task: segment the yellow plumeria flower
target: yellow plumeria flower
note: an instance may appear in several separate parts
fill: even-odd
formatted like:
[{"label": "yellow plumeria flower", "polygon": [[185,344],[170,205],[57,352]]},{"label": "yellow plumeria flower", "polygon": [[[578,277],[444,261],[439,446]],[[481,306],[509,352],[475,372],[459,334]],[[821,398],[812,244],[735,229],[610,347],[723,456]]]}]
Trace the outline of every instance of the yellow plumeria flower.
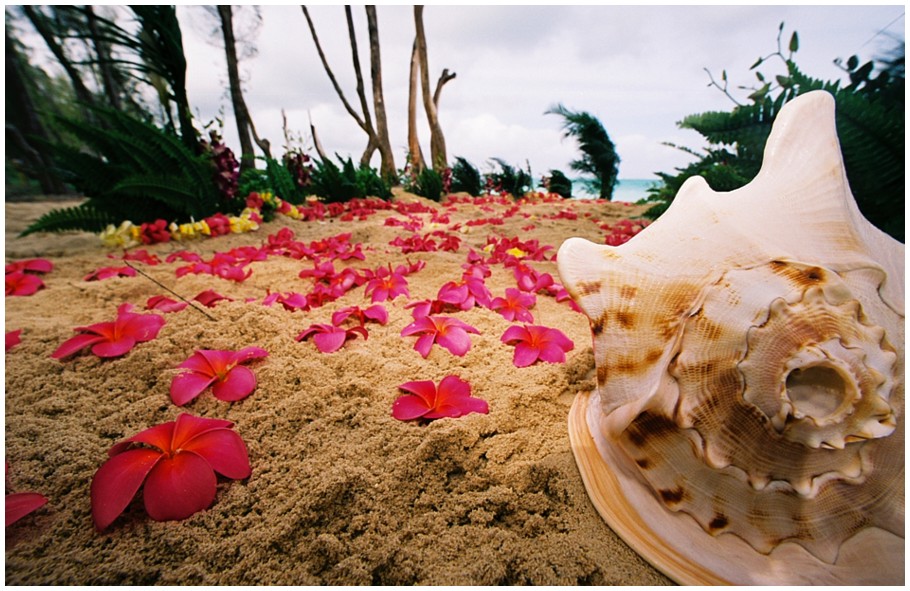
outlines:
[{"label": "yellow plumeria flower", "polygon": [[100,238],[103,244],[109,247],[117,248],[121,247],[126,248],[134,245],[138,243],[138,238],[139,228],[135,227],[129,220],[123,222],[117,227],[110,223],[100,234]]},{"label": "yellow plumeria flower", "polygon": [[506,253],[507,254],[514,256],[517,258],[521,258],[527,256],[527,253],[516,247],[507,250]]}]

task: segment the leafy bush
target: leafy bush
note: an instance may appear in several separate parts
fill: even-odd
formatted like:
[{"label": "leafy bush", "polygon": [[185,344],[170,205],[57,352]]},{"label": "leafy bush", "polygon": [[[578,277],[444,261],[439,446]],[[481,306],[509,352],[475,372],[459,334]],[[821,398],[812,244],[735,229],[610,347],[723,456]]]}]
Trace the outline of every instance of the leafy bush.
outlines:
[{"label": "leafy bush", "polygon": [[425,197],[434,201],[440,201],[443,193],[443,180],[441,174],[430,168],[424,168],[418,175],[416,184],[412,186],[411,190],[418,195]]},{"label": "leafy bush", "polygon": [[473,196],[477,196],[481,194],[483,190],[483,180],[480,171],[462,157],[456,157],[455,165],[452,168],[452,175],[451,192],[465,192]]},{"label": "leafy bush", "polygon": [[[904,52],[901,44],[897,57],[889,62],[874,77],[875,64],[869,61],[861,66],[855,56],[849,59],[844,69],[850,82],[841,88],[841,81],[828,82],[812,78],[800,71],[792,58],[798,47],[798,35],[794,32],[791,36],[786,56],[781,47],[782,22],[779,29],[777,52],[761,58],[751,67],[753,71],[771,58],[778,58],[786,68],[786,75],[775,76],[773,84],[762,72],[756,70],[755,75],[761,86],[748,96],[749,104],[739,104],[729,112],[710,112],[688,116],[679,123],[680,127],[697,130],[710,143],[704,154],[681,148],[701,158],[674,174],[658,173],[663,184],[650,190],[650,200],[659,202],[645,214],[653,219],[666,210],[685,180],[694,175],[702,175],[714,191],[732,191],[750,182],[759,171],[765,144],[775,118],[785,103],[799,95],[815,90],[826,90],[835,97],[837,131],[851,189],[864,216],[881,229],[899,240],[904,240],[904,187],[905,183],[904,144]],[[711,82],[734,100],[726,89],[727,77],[725,71],[722,76],[723,85]]]},{"label": "leafy bush", "polygon": [[520,197],[526,194],[533,187],[533,182],[530,170],[526,171],[521,169],[517,169],[508,164],[500,158],[492,158],[491,160],[500,166],[500,171],[486,174],[488,189],[496,190],[502,193],[508,193],[516,197]]},{"label": "leafy bush", "polygon": [[199,220],[218,212],[237,213],[238,201],[224,201],[214,181],[215,168],[208,156],[195,154],[176,136],[114,110],[93,107],[98,125],[59,116],[59,123],[81,142],[85,149],[79,149],[60,143],[48,143],[63,178],[89,199],[78,207],[51,210],[27,228],[22,235],[40,231],[81,230],[99,232],[107,225],[129,220],[137,224],[162,219],[167,221],[188,222],[191,218]]},{"label": "leafy bush", "polygon": [[565,176],[560,170],[551,170],[549,177],[545,179],[545,184],[549,192],[552,193],[558,194],[565,198],[571,198],[572,185],[572,181]]},{"label": "leafy bush", "polygon": [[556,114],[563,117],[564,137],[576,137],[583,157],[570,163],[571,169],[591,176],[579,180],[594,194],[602,199],[611,200],[618,177],[619,158],[614,145],[602,124],[596,117],[586,112],[574,112],[559,104],[549,109],[545,114]]},{"label": "leafy bush", "polygon": [[346,160],[336,155],[341,163],[341,168],[328,159],[322,160],[317,160],[311,176],[310,192],[323,198],[329,202],[338,202],[347,201],[354,198],[375,197],[386,199],[391,198],[391,190],[379,175],[376,170],[367,166],[355,167],[350,157]]}]

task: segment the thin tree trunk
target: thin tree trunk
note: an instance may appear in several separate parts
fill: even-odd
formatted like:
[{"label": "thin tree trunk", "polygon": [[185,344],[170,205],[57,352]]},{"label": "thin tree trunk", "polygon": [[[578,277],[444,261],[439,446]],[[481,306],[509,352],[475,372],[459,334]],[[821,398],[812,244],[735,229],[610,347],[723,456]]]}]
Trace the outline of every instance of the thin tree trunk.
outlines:
[{"label": "thin tree trunk", "polygon": [[239,138],[241,150],[240,173],[255,167],[253,146],[250,134],[251,120],[243,98],[239,73],[236,45],[233,29],[233,17],[231,5],[218,5],[217,7],[221,22],[228,72],[231,97]]},{"label": "thin tree trunk", "polygon": [[368,166],[373,154],[379,145],[365,93],[354,26],[353,21],[351,7],[350,5],[345,5],[345,11],[349,37],[351,46],[353,63],[356,77],[356,91],[361,104],[361,108],[366,126],[369,130],[373,130],[375,133],[368,133],[368,142],[364,152],[361,157],[360,162],[361,167]]},{"label": "thin tree trunk", "polygon": [[65,54],[63,48],[55,39],[52,30],[48,27],[43,14],[39,14],[33,6],[26,5],[22,7],[23,11],[36,30],[45,42],[51,52],[63,68],[70,80],[78,100],[89,105],[94,105],[94,99],[91,93],[85,85],[78,71]]},{"label": "thin tree trunk", "polygon": [[447,166],[447,160],[445,140],[438,119],[437,109],[430,92],[427,50],[423,20],[423,6],[417,4],[414,9],[417,48],[423,99],[431,134],[431,157],[433,169],[441,173]]},{"label": "thin tree trunk", "polygon": [[446,83],[456,77],[456,73],[450,73],[448,69],[443,69],[439,79],[438,78],[436,89],[433,96],[433,103],[438,113],[440,97],[442,88]]},{"label": "thin tree trunk", "polygon": [[20,56],[9,35],[5,35],[6,94],[7,98],[6,108],[7,118],[5,127],[8,140],[8,147],[19,146],[29,171],[38,181],[43,194],[62,194],[67,192],[67,188],[58,176],[54,173],[50,156],[29,143],[26,136],[34,136],[47,139],[47,135],[41,123],[25,82]]},{"label": "thin tree trunk", "polygon": [[103,87],[109,103],[115,110],[122,111],[122,105],[120,87],[115,76],[111,60],[110,48],[100,34],[97,20],[92,5],[86,5],[84,10],[89,31],[97,58]]},{"label": "thin tree trunk", "polygon": [[417,129],[417,90],[419,78],[419,68],[417,46],[416,38],[412,47],[410,65],[408,111],[408,149],[411,169],[415,175],[420,173],[426,166],[419,140]]},{"label": "thin tree trunk", "polygon": [[367,5],[366,10],[370,43],[372,85],[374,108],[376,120],[376,137],[378,141],[378,147],[381,157],[380,173],[385,179],[391,179],[397,176],[397,170],[394,163],[394,156],[391,148],[382,88],[381,63],[377,16],[375,6]]}]

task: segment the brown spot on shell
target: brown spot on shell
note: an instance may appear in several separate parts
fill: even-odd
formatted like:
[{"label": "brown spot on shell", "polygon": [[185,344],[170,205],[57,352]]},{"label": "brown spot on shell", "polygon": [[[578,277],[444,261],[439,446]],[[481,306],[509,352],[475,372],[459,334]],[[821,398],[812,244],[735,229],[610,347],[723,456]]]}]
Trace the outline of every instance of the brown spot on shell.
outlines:
[{"label": "brown spot on shell", "polygon": [[580,295],[585,296],[591,295],[600,291],[602,285],[600,281],[580,281],[576,284],[576,288]]},{"label": "brown spot on shell", "polygon": [[647,469],[651,466],[651,462],[646,458],[635,459],[637,465],[642,469]]},{"label": "brown spot on shell", "polygon": [[616,311],[615,316],[617,321],[623,328],[628,329],[632,328],[635,324],[636,316],[634,313],[623,311]]},{"label": "brown spot on shell", "polygon": [[664,503],[670,506],[679,504],[685,497],[685,491],[680,487],[673,489],[662,489],[658,491],[659,494]]},{"label": "brown spot on shell", "polygon": [[729,519],[724,515],[719,513],[714,516],[714,518],[709,522],[708,526],[709,530],[713,533],[718,531],[726,527],[729,523]]},{"label": "brown spot on shell", "polygon": [[783,261],[773,260],[768,264],[773,272],[784,277],[795,285],[804,289],[824,281],[826,273],[824,269],[814,266],[805,268],[798,266],[789,264]]},{"label": "brown spot on shell", "polygon": [[625,285],[620,288],[620,297],[627,300],[634,298],[637,293],[638,289],[637,287],[629,285]]}]

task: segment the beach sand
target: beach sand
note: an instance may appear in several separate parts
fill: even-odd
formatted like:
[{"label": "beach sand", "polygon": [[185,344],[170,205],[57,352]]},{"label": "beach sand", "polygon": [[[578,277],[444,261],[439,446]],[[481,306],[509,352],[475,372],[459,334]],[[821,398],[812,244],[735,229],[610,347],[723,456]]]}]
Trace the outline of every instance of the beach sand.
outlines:
[{"label": "beach sand", "polygon": [[[35,491],[49,498],[47,505],[6,529],[6,584],[214,584],[415,584],[438,585],[517,584],[670,584],[611,531],[590,504],[569,446],[566,417],[575,395],[594,386],[591,338],[587,318],[550,296],[538,294],[534,322],[562,330],[575,344],[565,363],[515,368],[512,348],[499,340],[511,323],[494,311],[479,307],[450,314],[477,328],[470,351],[461,358],[436,345],[426,360],[413,348],[415,337],[399,336],[412,317],[404,295],[386,303],[388,325],[367,324],[369,339],[352,339],[338,352],[326,354],[294,338],[310,324],[330,322],[332,312],[349,305],[369,306],[363,286],[332,302],[305,312],[261,305],[268,292],[308,292],[313,282],[297,275],[313,263],[277,255],[249,265],[253,275],[239,283],[207,275],[175,276],[181,261],[152,266],[132,263],[150,277],[188,298],[208,288],[234,299],[205,309],[209,317],[191,309],[167,314],[158,338],[138,345],[122,358],[104,360],[87,353],[60,361],[50,355],[77,327],[113,320],[120,303],[129,302],[142,312],[149,296],[170,294],[144,276],[87,281],[82,278],[99,267],[121,265],[92,233],[15,235],[55,203],[6,203],[6,262],[44,256],[56,265],[43,279],[47,287],[29,297],[5,297],[5,331],[22,329],[21,344],[5,353],[7,492]],[[302,243],[350,232],[352,243],[361,243],[366,260],[335,261],[336,267],[374,268],[423,260],[427,267],[407,277],[411,301],[434,298],[442,283],[460,280],[469,247],[480,251],[489,236],[535,239],[556,249],[570,235],[603,242],[605,232],[597,225],[640,214],[642,207],[600,202],[527,203],[501,225],[465,226],[466,220],[502,216],[506,205],[459,205],[451,209],[402,193],[396,199],[418,201],[449,213],[451,225],[462,223],[458,251],[403,253],[389,242],[409,232],[383,223],[386,218],[407,219],[397,211],[380,211],[364,221],[297,221],[280,215],[253,233],[144,247],[161,259],[183,248],[207,257],[242,245],[261,246],[284,226]],[[253,474],[241,482],[220,477],[213,506],[180,522],[155,522],[147,516],[139,495],[111,526],[99,534],[91,524],[90,481],[114,443],[157,424],[174,420],[180,412],[229,420],[247,445]],[[215,399],[210,390],[180,409],[171,402],[168,389],[176,367],[197,349],[235,349],[261,346],[270,356],[249,364],[259,382],[251,396],[234,404]],[[489,402],[489,413],[423,422],[401,422],[390,416],[400,383],[439,379],[454,374],[471,384],[473,395]],[[511,270],[495,263],[486,284],[496,297],[516,284]],[[532,268],[558,277],[554,261],[531,263]]]}]

